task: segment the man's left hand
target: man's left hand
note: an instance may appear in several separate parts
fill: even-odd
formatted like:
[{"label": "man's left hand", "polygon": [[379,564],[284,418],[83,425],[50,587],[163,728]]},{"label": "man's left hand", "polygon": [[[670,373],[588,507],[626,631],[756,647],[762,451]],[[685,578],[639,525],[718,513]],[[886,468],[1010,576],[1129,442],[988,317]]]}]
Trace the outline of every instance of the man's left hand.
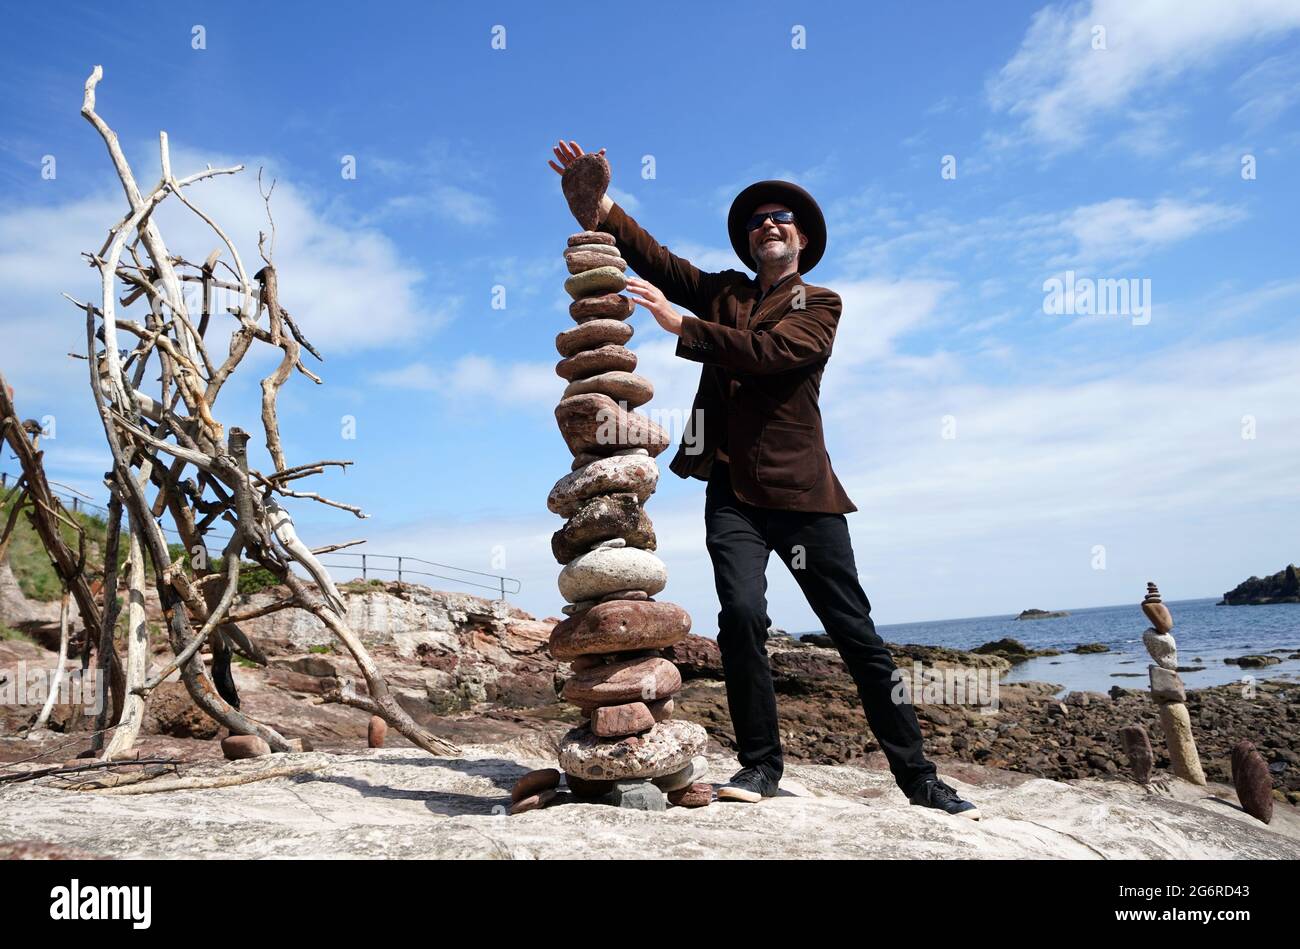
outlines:
[{"label": "man's left hand", "polygon": [[649,310],[659,324],[670,333],[680,336],[683,318],[672,306],[661,291],[652,284],[637,277],[629,276],[626,281],[630,299]]}]

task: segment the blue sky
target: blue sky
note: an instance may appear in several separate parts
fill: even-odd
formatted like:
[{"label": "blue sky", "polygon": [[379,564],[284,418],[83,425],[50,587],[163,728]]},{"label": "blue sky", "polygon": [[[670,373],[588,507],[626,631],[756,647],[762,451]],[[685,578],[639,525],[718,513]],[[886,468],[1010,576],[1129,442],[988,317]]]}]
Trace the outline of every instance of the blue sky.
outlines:
[{"label": "blue sky", "polygon": [[[559,612],[545,495],[570,464],[551,412],[561,390],[553,336],[568,325],[561,250],[574,227],[546,158],[558,136],[608,150],[616,199],[661,241],[707,270],[739,267],[723,229],[730,198],[753,179],[787,177],[812,190],[829,218],[829,252],[808,279],[838,291],[846,304],[821,395],[830,458],[860,512],[850,515],[859,572],[880,623],[1137,601],[1151,578],[1172,598],[1211,595],[1295,560],[1300,416],[1296,215],[1300,200],[1300,5],[1293,3],[1095,2],[1075,4],[891,4],[599,5],[587,19],[526,4],[139,5],[129,22],[95,4],[10,11],[0,65],[0,363],[26,416],[55,418],[55,438],[44,441],[51,477],[95,494],[106,461],[85,378],[83,321],[59,293],[90,297],[96,283],[77,255],[97,248],[125,205],[102,143],[77,112],[90,67],[104,65],[98,110],[117,131],[142,183],[158,177],[157,131],[168,131],[177,172],[243,162],[249,170],[192,189],[252,259],[265,221],[254,174],[260,165],[273,177],[281,298],[326,356],[321,388],[295,376],[279,401],[289,462],[352,457],[354,469],[315,480],[321,492],[364,507],[368,521],[300,501],[294,514],[313,545],[366,536],[374,552],[408,554],[521,578],[520,605],[541,616]],[[666,467],[650,506],[671,580],[663,596],[688,607],[700,632],[712,636],[717,606],[702,532],[703,482],[678,480]],[[669,424],[688,410],[699,372],[648,317],[637,315],[632,346],[658,394],[648,408]],[[1044,313],[1044,282],[1065,274],[1149,282],[1150,314]],[[819,624],[779,562],[772,558],[768,610],[777,626],[799,631]],[[217,404],[219,419],[256,428],[258,379],[273,363],[263,353]],[[172,249],[200,261],[213,246],[195,220],[165,205],[159,219]],[[491,48],[495,25],[505,26],[506,49]],[[207,48],[192,49],[193,26],[202,25]],[[343,439],[343,417],[356,418],[356,438]],[[495,286],[505,287],[505,309],[491,307]]]}]

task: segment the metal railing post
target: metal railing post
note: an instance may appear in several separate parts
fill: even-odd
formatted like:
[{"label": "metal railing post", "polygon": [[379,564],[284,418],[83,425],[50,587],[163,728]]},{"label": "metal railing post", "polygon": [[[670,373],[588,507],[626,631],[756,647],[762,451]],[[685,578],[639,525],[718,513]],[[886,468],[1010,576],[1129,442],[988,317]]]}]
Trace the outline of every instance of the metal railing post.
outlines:
[{"label": "metal railing post", "polygon": [[397,558],[397,573],[398,583],[401,584],[402,582],[402,557],[399,555]]},{"label": "metal railing post", "polygon": [[362,566],[362,574],[363,580],[367,580],[367,561],[366,554],[361,554]]}]

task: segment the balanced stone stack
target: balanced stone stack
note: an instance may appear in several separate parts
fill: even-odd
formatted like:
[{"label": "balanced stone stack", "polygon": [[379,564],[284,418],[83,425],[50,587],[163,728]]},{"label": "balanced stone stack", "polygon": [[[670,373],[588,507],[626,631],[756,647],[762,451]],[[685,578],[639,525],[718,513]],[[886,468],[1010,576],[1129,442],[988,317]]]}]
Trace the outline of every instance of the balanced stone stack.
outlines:
[{"label": "balanced stone stack", "polygon": [[[656,555],[656,536],[644,504],[656,488],[659,472],[655,458],[670,445],[666,430],[636,410],[654,396],[651,382],[635,372],[637,356],[625,346],[634,332],[627,321],[636,305],[624,295],[626,266],[611,235],[589,229],[570,237],[564,256],[571,276],[565,281],[574,326],[557,335],[557,374],[568,382],[555,412],[559,429],[573,457],[572,470],[555,484],[548,498],[548,509],[567,520],[552,538],[552,552],[562,568],[557,580],[567,618],[555,626],[549,641],[554,658],[570,662],[573,674],[564,685],[563,698],[578,707],[585,721],[563,737],[559,762],[571,792],[581,798],[600,798],[624,806],[663,810],[665,792],[674,804],[708,803],[697,782],[704,774],[706,733],[702,727],[672,718],[681,673],[661,652],[686,637],[692,621],[682,606],[654,599],[667,585],[666,567]],[[565,171],[565,193],[581,224],[594,229],[596,218],[581,209],[598,203],[609,178],[604,156],[590,154],[572,163]],[[574,201],[576,191],[586,192],[586,201]]]},{"label": "balanced stone stack", "polygon": [[1178,673],[1176,643],[1172,635],[1173,619],[1154,582],[1148,582],[1146,595],[1140,607],[1152,625],[1143,633],[1143,641],[1154,662],[1149,668],[1151,695],[1158,708],[1162,727],[1168,746],[1172,770],[1177,776],[1197,785],[1205,786],[1206,779],[1193,738],[1183,682]]}]

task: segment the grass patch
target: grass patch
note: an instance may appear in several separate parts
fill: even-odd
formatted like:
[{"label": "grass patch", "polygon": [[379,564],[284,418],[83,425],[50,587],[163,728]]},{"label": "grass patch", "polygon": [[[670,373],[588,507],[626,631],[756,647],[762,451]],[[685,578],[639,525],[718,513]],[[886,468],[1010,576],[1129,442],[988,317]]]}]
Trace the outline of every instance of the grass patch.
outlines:
[{"label": "grass patch", "polygon": [[0,640],[11,640],[27,642],[35,642],[32,638],[25,633],[14,629],[0,622]]}]

